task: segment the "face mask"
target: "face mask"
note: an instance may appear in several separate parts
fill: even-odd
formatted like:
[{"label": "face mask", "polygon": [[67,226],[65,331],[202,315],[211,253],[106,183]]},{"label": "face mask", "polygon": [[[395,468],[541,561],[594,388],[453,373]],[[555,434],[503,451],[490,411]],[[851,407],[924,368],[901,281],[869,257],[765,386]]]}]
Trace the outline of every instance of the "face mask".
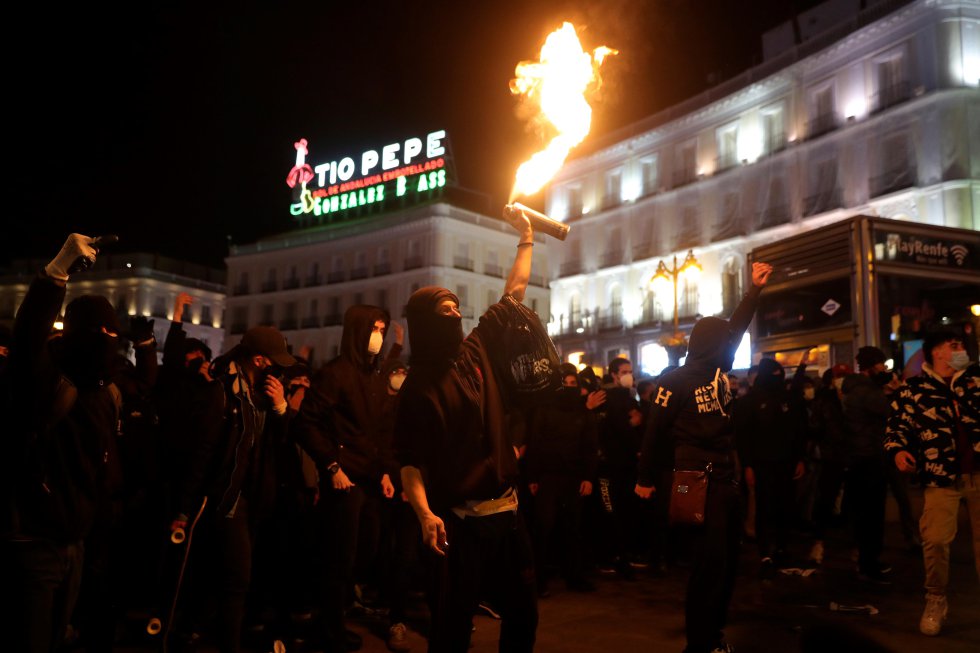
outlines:
[{"label": "face mask", "polygon": [[969,365],[970,361],[968,353],[962,350],[959,350],[951,352],[951,357],[949,361],[949,366],[957,371],[963,370]]},{"label": "face mask", "polygon": [[389,382],[390,386],[394,391],[399,391],[406,377],[406,374],[395,374],[389,377]]},{"label": "face mask", "polygon": [[370,337],[368,345],[368,350],[369,354],[374,355],[378,354],[381,350],[383,341],[383,336],[380,331],[373,331]]},{"label": "face mask", "polygon": [[803,392],[804,399],[809,401],[815,398],[815,388],[805,388]]},{"label": "face mask", "polygon": [[872,377],[875,382],[879,385],[882,386],[886,385],[892,381],[893,373],[886,371],[875,373]]},{"label": "face mask", "polygon": [[631,388],[633,385],[633,375],[630,373],[625,373],[619,377],[619,385],[624,388]]},{"label": "face mask", "polygon": [[841,390],[844,381],[844,377],[839,377],[834,379],[833,380],[833,385],[837,390]]}]

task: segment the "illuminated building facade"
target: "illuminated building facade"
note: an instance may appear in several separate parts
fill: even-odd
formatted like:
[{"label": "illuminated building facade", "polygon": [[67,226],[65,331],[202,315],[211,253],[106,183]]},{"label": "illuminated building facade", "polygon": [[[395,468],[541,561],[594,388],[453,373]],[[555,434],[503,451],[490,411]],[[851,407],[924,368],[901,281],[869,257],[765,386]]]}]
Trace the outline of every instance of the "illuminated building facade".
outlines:
[{"label": "illuminated building facade", "polygon": [[[316,225],[246,245],[233,246],[227,261],[229,288],[227,316],[228,343],[237,342],[248,326],[271,325],[280,328],[296,353],[303,346],[313,347],[313,363],[320,364],[335,356],[339,349],[344,311],[354,304],[372,304],[386,309],[404,325],[402,310],[412,292],[426,285],[441,285],[459,295],[465,333],[472,329],[488,306],[498,301],[515,256],[517,234],[508,223],[439,200],[417,206],[381,213],[370,213],[359,218]],[[523,303],[546,319],[549,314],[549,293],[546,274],[549,266],[545,244],[540,236],[534,250],[532,277]],[[408,177],[415,189],[418,182]]]},{"label": "illuminated building facade", "polygon": [[[183,324],[188,336],[203,340],[216,354],[223,350],[225,333],[223,321],[226,277],[224,271],[149,253],[121,254],[102,253],[91,270],[73,275],[68,285],[66,304],[78,295],[93,294],[105,296],[116,309],[125,330],[128,316],[141,315],[153,319],[158,347],[162,348],[172,318],[175,298],[182,292],[190,294],[196,301],[185,309]],[[45,260],[15,260],[8,271],[0,278],[0,323],[10,326],[35,274],[49,261]]]},{"label": "illuminated building facade", "polygon": [[[566,359],[602,366],[615,355],[628,355],[645,374],[657,374],[668,361],[662,342],[673,333],[673,296],[656,295],[649,284],[659,261],[682,260],[690,249],[704,268],[699,281],[681,281],[677,296],[681,330],[688,333],[697,315],[729,315],[748,284],[747,257],[756,248],[861,214],[942,227],[980,231],[980,1],[883,0],[857,12],[857,2],[828,2],[799,17],[803,41],[794,45],[792,24],[779,26],[762,37],[767,57],[762,64],[687,101],[611,135],[585,155],[569,162],[547,190],[547,213],[572,225],[568,241],[553,249],[550,332]],[[747,367],[749,358],[743,354],[735,367]]]}]

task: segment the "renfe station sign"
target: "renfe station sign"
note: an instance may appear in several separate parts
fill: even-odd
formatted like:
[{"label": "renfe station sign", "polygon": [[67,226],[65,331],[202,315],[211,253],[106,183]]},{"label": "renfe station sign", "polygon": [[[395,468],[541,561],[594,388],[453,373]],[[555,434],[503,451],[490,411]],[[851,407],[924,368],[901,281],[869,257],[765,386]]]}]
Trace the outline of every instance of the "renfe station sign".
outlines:
[{"label": "renfe station sign", "polygon": [[446,186],[445,129],[427,133],[424,138],[413,137],[375,149],[367,150],[355,156],[347,156],[313,165],[306,162],[309,151],[306,138],[294,143],[297,161],[285,180],[293,190],[294,197],[289,212],[295,216],[313,215],[318,216],[341,213],[355,208],[384,202],[391,197],[406,197]]}]

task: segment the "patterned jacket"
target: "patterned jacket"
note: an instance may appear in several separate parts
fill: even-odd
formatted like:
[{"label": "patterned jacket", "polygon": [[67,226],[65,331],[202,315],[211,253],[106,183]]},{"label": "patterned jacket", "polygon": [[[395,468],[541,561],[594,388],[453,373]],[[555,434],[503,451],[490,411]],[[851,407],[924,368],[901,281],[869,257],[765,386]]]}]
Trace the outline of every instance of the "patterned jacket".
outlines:
[{"label": "patterned jacket", "polygon": [[960,471],[959,457],[956,450],[956,425],[960,423],[975,454],[975,461],[980,462],[980,366],[974,364],[954,376],[952,382],[947,386],[928,364],[924,364],[921,375],[910,378],[893,398],[884,447],[892,459],[899,451],[907,451],[915,457],[924,485],[931,487],[943,487],[953,485]]}]

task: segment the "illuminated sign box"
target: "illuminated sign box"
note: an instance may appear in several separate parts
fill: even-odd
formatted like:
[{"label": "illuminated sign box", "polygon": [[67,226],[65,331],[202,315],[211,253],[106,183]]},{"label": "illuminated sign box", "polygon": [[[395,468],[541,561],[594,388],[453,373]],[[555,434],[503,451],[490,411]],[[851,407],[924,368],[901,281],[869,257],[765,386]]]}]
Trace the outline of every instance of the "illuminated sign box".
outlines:
[{"label": "illuminated sign box", "polygon": [[292,216],[318,216],[339,214],[356,208],[381,204],[392,197],[425,200],[429,191],[445,187],[447,180],[446,148],[443,143],[446,138],[445,129],[428,133],[424,138],[413,137],[375,149],[367,150],[356,156],[347,156],[312,166],[305,160],[309,153],[307,140],[301,139],[295,143],[296,162],[286,179],[287,185],[294,190],[294,201],[289,205]]}]

